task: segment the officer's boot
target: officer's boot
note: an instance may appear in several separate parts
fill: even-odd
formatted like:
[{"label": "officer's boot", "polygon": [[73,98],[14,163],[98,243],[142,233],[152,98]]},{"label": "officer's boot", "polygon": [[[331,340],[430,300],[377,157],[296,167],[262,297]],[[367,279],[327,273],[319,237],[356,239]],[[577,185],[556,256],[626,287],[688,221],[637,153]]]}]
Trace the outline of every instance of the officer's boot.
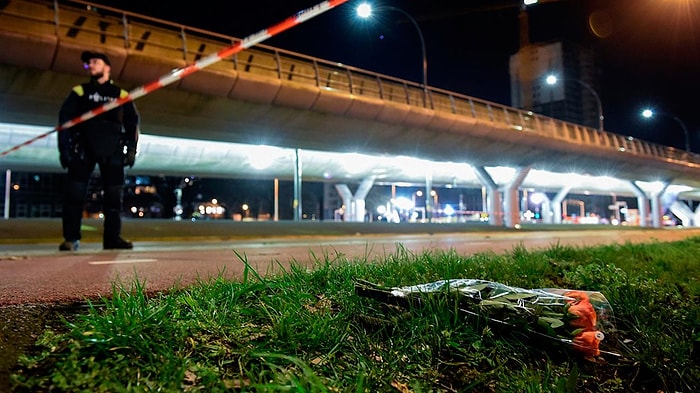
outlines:
[{"label": "officer's boot", "polygon": [[103,249],[133,249],[133,243],[129,241],[120,238],[121,226],[122,196],[123,186],[106,186],[104,189],[104,199],[103,203],[104,209],[104,220]]}]

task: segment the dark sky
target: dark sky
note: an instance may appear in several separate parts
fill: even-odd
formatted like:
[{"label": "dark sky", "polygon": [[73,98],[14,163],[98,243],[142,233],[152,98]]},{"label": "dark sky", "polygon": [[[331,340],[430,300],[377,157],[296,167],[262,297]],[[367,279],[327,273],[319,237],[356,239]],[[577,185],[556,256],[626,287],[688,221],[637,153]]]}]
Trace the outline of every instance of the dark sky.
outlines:
[{"label": "dark sky", "polygon": [[[540,4],[529,7],[530,42],[545,42],[566,39],[594,49],[600,74],[598,93],[602,101],[606,130],[684,149],[683,128],[672,117],[676,117],[688,128],[693,152],[700,152],[700,98],[700,0],[540,0]],[[429,85],[508,105],[510,101],[508,62],[519,46],[519,0],[431,0],[409,1],[386,0],[374,3],[397,7],[413,16],[422,31],[426,45]],[[422,82],[422,58],[417,30],[400,11],[385,9],[372,22],[355,17],[356,0],[352,0],[264,42],[269,45],[417,82]],[[95,2],[166,20],[242,38],[282,21],[297,12],[319,3],[313,0],[198,1],[193,8],[192,3],[157,0],[101,0]],[[641,109],[649,106],[664,114],[651,121],[638,116]]]}]

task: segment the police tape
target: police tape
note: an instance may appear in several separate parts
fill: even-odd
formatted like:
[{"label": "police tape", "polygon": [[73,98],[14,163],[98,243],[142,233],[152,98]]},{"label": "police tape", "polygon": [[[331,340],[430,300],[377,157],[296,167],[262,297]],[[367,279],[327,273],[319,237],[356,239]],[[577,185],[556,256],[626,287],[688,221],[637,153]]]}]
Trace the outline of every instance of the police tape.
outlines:
[{"label": "police tape", "polygon": [[49,131],[39,135],[0,153],[0,157],[5,156],[50,135],[55,132],[60,132],[131,101],[135,100],[152,92],[184,78],[227,57],[231,56],[253,46],[278,34],[317,16],[344,3],[349,0],[326,0],[312,7],[299,12],[279,23],[249,36],[231,46],[222,49],[217,52],[202,58],[192,64],[173,71],[148,84],[135,88],[126,96],[112,101],[68,121]]}]

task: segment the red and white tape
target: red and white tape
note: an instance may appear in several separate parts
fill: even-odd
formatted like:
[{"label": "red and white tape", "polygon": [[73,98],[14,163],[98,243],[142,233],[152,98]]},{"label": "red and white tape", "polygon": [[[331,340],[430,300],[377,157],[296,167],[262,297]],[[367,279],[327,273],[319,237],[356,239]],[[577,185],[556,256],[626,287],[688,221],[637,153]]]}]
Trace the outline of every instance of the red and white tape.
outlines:
[{"label": "red and white tape", "polygon": [[0,158],[48,136],[55,132],[64,130],[141,97],[184,78],[229,56],[236,54],[269,38],[302,23],[319,15],[348,1],[349,0],[328,0],[320,3],[315,6],[299,12],[283,21],[259,32],[251,35],[238,42],[211,55],[204,57],[192,64],[173,71],[148,84],[133,89],[127,96],[107,103],[100,107],[87,112],[76,118],[64,123],[53,129],[0,153]]}]

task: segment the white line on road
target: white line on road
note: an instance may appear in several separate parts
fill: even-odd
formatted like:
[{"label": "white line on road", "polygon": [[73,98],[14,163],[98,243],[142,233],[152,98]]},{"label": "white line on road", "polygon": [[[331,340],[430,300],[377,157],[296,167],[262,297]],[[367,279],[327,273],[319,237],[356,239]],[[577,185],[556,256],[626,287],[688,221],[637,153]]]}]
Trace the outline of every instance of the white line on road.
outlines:
[{"label": "white line on road", "polygon": [[136,263],[147,263],[159,261],[156,259],[129,259],[127,260],[120,260],[98,261],[89,261],[88,264],[95,265],[119,264]]}]

